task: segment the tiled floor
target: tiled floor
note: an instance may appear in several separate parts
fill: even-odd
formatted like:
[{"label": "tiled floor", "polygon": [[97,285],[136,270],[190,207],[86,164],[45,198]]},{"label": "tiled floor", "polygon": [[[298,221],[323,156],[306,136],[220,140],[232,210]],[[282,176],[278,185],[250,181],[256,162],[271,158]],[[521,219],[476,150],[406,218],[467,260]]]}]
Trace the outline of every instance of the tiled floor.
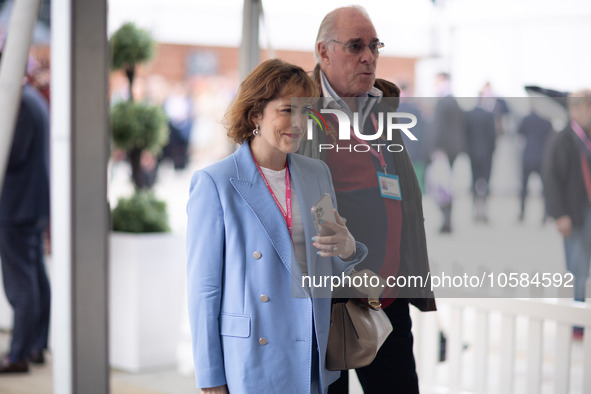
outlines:
[{"label": "tiled floor", "polygon": [[[111,394],[196,394],[193,376],[182,376],[175,370],[162,370],[145,373],[133,374],[112,370],[110,378]],[[32,366],[29,374],[0,375],[0,393],[5,394],[53,394],[53,383],[51,353],[46,356],[46,364],[42,366]],[[5,332],[0,332],[0,351],[3,355],[7,350],[10,338],[9,334]]]},{"label": "tiled floor", "polygon": [[[134,374],[113,370],[112,369],[110,379],[111,394],[193,394],[198,393],[192,376],[183,376],[175,370],[164,370]],[[53,386],[51,355],[46,356],[47,362],[44,366],[32,366],[31,371],[27,374],[0,375],[0,394],[54,394]],[[8,333],[0,331],[0,351],[5,352],[10,338]],[[355,378],[351,376],[351,389],[350,394],[362,394],[361,388]]]}]

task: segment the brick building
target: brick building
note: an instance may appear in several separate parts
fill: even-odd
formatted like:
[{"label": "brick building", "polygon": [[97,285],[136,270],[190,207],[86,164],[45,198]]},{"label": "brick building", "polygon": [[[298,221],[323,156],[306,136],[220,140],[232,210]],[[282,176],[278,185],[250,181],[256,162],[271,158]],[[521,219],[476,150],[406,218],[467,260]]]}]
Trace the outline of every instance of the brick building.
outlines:
[{"label": "brick building", "polygon": [[[223,76],[238,80],[239,48],[187,45],[164,43],[158,43],[154,59],[148,64],[140,69],[139,75],[144,77],[155,74],[161,76],[170,83],[189,81],[194,77],[205,76]],[[382,56],[379,61],[378,76],[398,83],[405,82],[410,86],[414,86],[416,58],[406,58]],[[277,50],[273,55],[286,61],[299,65],[309,72],[315,67],[312,51]],[[270,57],[267,50],[261,50],[261,61]]]}]

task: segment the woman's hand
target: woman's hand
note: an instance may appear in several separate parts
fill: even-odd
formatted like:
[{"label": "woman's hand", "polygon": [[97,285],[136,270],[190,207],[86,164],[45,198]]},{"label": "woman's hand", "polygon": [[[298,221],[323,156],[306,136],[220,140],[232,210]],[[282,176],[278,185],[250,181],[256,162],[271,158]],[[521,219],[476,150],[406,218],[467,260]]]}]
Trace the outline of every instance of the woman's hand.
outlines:
[{"label": "woman's hand", "polygon": [[229,394],[228,390],[227,385],[221,385],[223,386],[219,386],[208,388],[202,388],[201,390],[201,394]]},{"label": "woman's hand", "polygon": [[334,211],[336,223],[321,221],[320,225],[330,229],[335,233],[334,235],[324,236],[318,235],[312,237],[313,245],[314,246],[319,249],[318,255],[325,257],[339,256],[341,259],[345,260],[353,256],[356,251],[355,240],[348,230],[345,224],[336,210]]}]

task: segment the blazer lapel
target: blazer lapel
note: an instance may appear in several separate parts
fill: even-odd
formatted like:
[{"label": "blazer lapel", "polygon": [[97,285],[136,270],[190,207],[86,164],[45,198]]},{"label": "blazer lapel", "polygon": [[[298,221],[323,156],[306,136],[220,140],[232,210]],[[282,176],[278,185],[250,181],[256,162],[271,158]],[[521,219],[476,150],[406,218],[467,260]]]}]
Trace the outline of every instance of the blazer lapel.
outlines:
[{"label": "blazer lapel", "polygon": [[259,173],[250,150],[249,145],[246,141],[234,155],[236,167],[237,178],[230,179],[230,182],[238,193],[244,200],[258,219],[271,243],[285,266],[291,273],[291,239],[286,225],[283,220],[278,220],[282,216],[276,204]]}]

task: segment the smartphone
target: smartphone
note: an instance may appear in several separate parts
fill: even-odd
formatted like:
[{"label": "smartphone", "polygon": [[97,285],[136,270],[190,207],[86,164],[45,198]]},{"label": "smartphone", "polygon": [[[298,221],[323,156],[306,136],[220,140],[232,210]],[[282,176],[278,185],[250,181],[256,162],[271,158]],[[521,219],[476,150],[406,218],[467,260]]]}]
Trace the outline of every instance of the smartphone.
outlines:
[{"label": "smartphone", "polygon": [[335,216],[330,194],[325,193],[320,199],[311,209],[317,229],[319,234],[323,236],[334,235],[335,233],[334,231],[319,224],[322,219],[326,222],[336,223]]}]

